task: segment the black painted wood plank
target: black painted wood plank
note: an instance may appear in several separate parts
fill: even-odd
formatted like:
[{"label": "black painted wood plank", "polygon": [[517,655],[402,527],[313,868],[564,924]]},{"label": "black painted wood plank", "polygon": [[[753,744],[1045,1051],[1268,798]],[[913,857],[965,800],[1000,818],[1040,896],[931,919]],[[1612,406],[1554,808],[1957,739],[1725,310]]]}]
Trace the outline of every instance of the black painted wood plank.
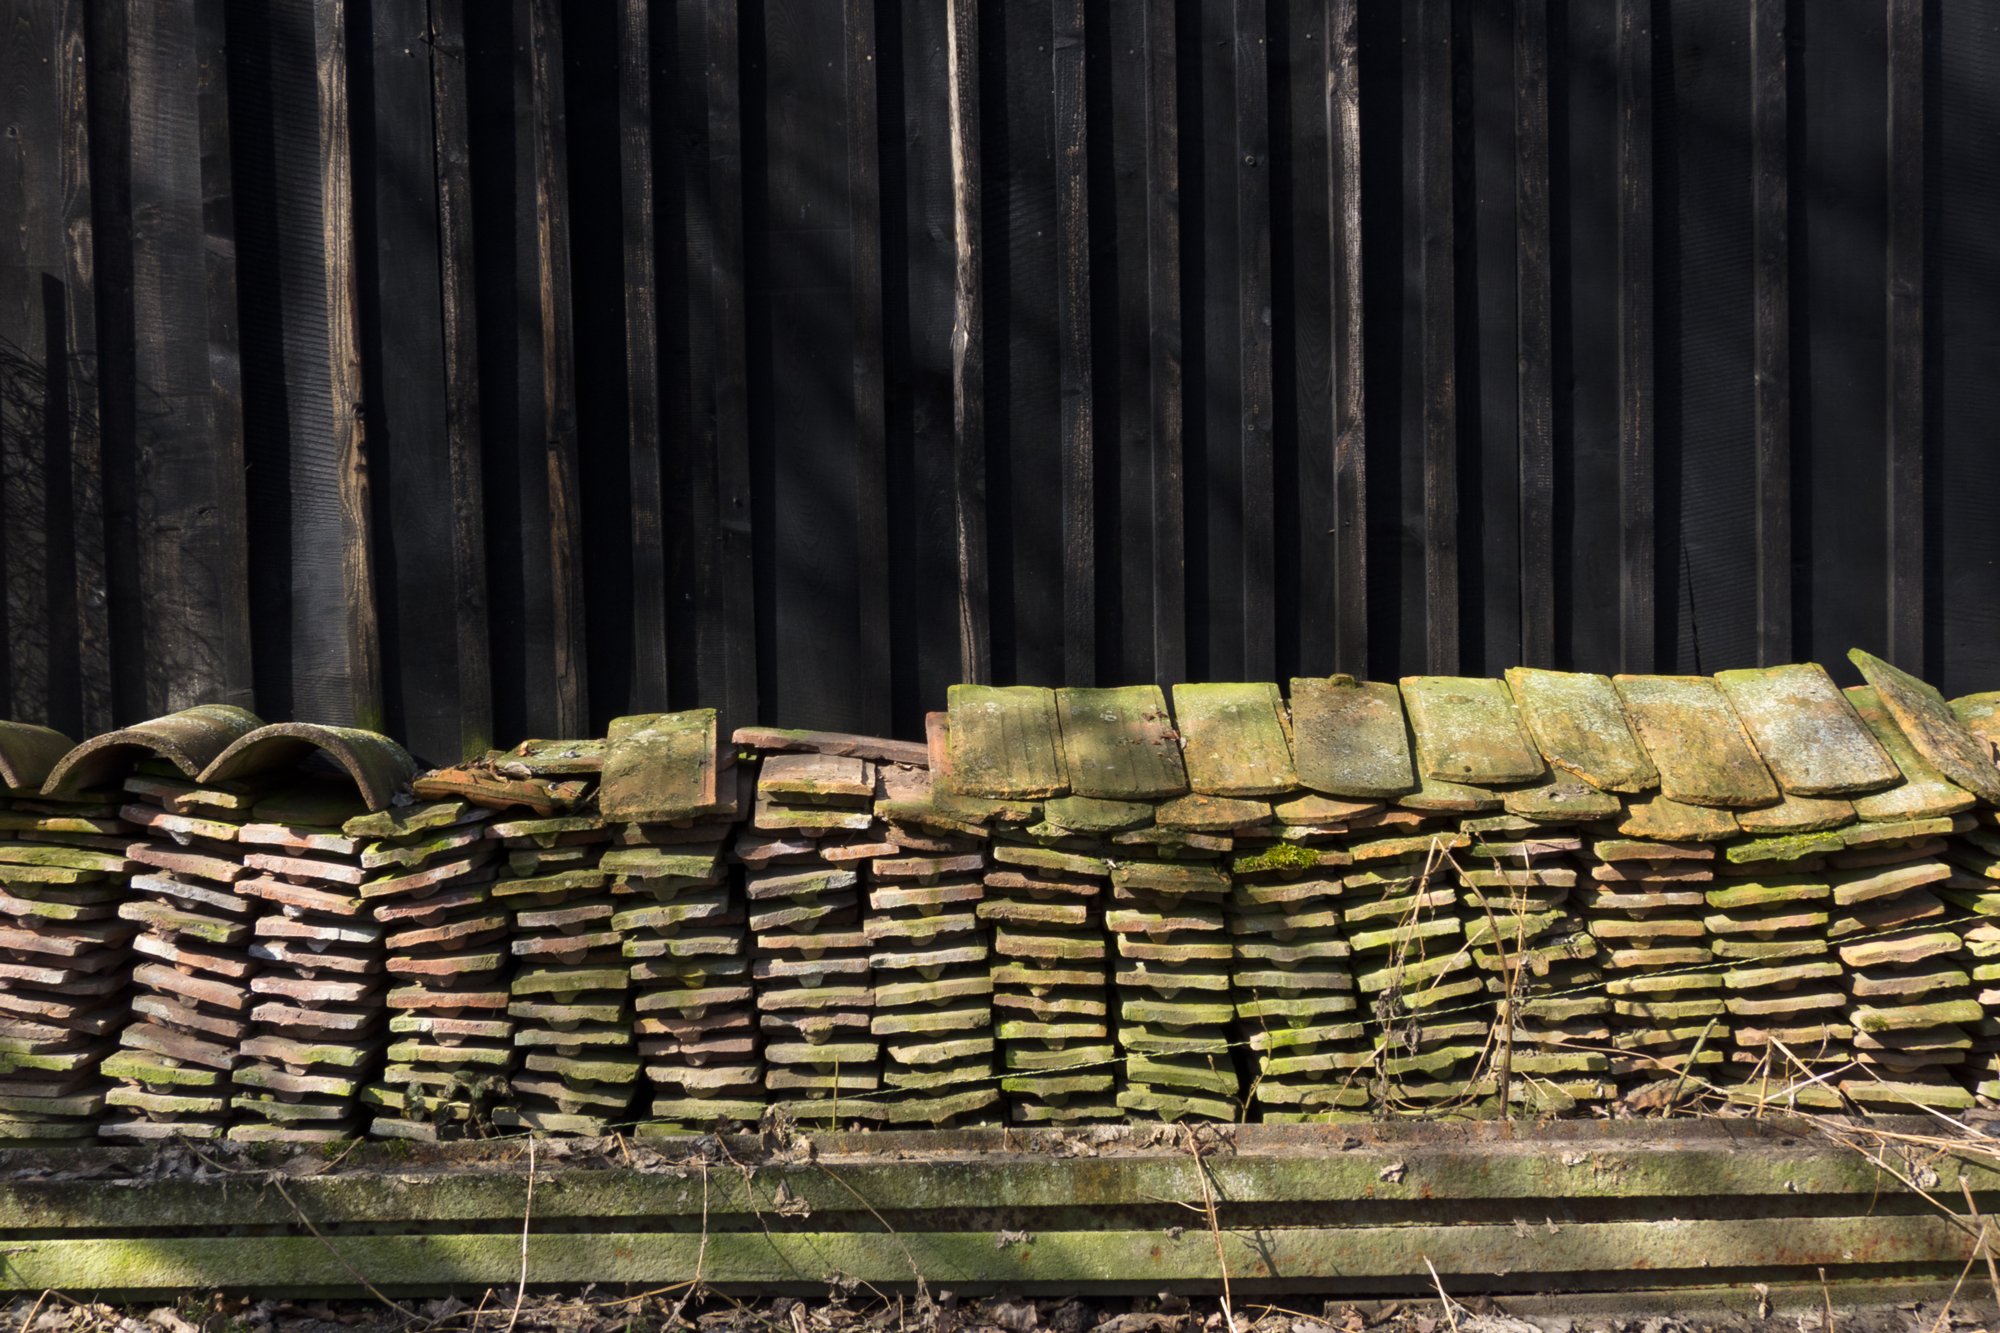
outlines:
[{"label": "black painted wood plank", "polygon": [[48,722],[58,713],[57,693],[66,693],[54,593],[61,585],[66,514],[58,520],[55,501],[67,491],[67,390],[64,360],[63,141],[56,71],[59,14],[54,0],[30,0],[8,8],[0,27],[0,105],[5,105],[6,133],[0,144],[0,259],[0,594],[0,705],[12,719]]},{"label": "black painted wood plank", "polygon": [[716,584],[722,673],[720,703],[726,727],[760,720],[757,684],[757,637],[753,560],[744,247],[743,115],[738,16],[735,0],[710,0],[706,11],[707,175],[713,230],[709,283],[714,324],[715,504],[718,516]]},{"label": "black painted wood plank", "polygon": [[163,0],[132,6],[128,12],[133,240],[134,371],[144,396],[136,420],[138,469],[144,491],[135,515],[142,574],[144,706],[155,714],[202,702],[252,703],[241,397],[235,319],[235,279],[226,93],[219,0]]},{"label": "black painted wood plank", "polygon": [[2000,332],[2000,256],[1991,241],[2000,231],[2000,157],[1993,154],[1988,129],[2000,114],[2000,8],[1950,5],[1938,10],[1934,92],[1936,171],[1928,186],[1936,208],[1935,246],[1928,251],[1937,271],[1926,332],[1939,346],[1933,401],[1937,415],[1932,443],[1940,482],[1935,540],[1944,553],[1941,581],[1932,600],[1942,641],[1940,658],[1929,663],[1926,675],[1950,696],[1989,687],[1981,683],[2000,679],[2000,599],[1992,595],[1992,570],[2000,567],[2000,526],[1990,522],[1990,496],[2000,492],[2000,451],[1992,447],[1991,423],[2000,417],[2000,358],[1996,358],[1996,332]]},{"label": "black painted wood plank", "polygon": [[526,40],[531,80],[531,144],[534,224],[532,233],[538,314],[542,416],[538,423],[546,472],[554,722],[560,737],[584,736],[590,733],[577,424],[571,294],[568,178],[563,79],[562,35],[556,0],[527,0]]},{"label": "black painted wood plank", "polygon": [[56,23],[56,81],[62,128],[61,173],[63,240],[62,292],[66,321],[62,346],[69,474],[68,507],[72,535],[71,576],[67,593],[75,636],[73,712],[53,711],[52,723],[78,737],[98,734],[113,727],[113,692],[103,452],[99,393],[103,371],[97,313],[99,271],[93,211],[98,194],[93,187],[93,116],[100,94],[90,73],[89,24],[85,0],[60,0]]},{"label": "black painted wood plank", "polygon": [[654,225],[653,42],[650,0],[621,0],[617,40],[621,233],[624,282],[625,378],[630,483],[632,680],[628,708],[636,713],[670,708],[667,627],[668,576],[663,498],[659,326]]},{"label": "black painted wood plank", "polygon": [[1273,453],[1273,374],[1271,256],[1271,180],[1266,0],[1237,0],[1234,17],[1235,179],[1238,257],[1237,348],[1240,382],[1240,457],[1242,500],[1242,680],[1276,679],[1275,463]]},{"label": "black painted wood plank", "polygon": [[421,757],[443,764],[461,757],[452,555],[453,514],[447,444],[447,390],[432,94],[429,7],[370,0],[348,0],[347,19],[353,30],[349,91],[362,403],[372,495],[385,728]]},{"label": "black painted wood plank", "polygon": [[1335,168],[1331,68],[1327,52],[1329,7],[1317,0],[1282,0],[1268,10],[1272,76],[1280,92],[1272,98],[1272,243],[1273,379],[1273,452],[1284,489],[1278,496],[1278,567],[1281,572],[1280,606],[1296,606],[1299,614],[1278,616],[1278,655],[1281,673],[1323,675],[1334,670],[1338,600],[1338,523],[1335,510],[1334,231],[1330,174]]},{"label": "black painted wood plank", "polygon": [[861,731],[887,735],[892,725],[890,508],[888,503],[887,412],[882,164],[876,0],[845,0],[847,199],[851,283],[855,473],[857,654],[854,662],[852,715]]},{"label": "black painted wood plank", "polygon": [[1113,551],[1116,646],[1104,655],[1110,679],[1150,680],[1153,651],[1152,545],[1152,440],[1150,428],[1150,316],[1147,227],[1149,180],[1147,151],[1149,18],[1144,5],[1109,6],[1105,18],[1108,53],[1103,69],[1109,86],[1098,90],[1109,112],[1093,124],[1093,153],[1108,145],[1111,192],[1110,218],[1096,218],[1099,240],[1107,226],[1111,229],[1111,275],[1115,325],[1111,421],[1099,419],[1099,435],[1114,450],[1103,471],[1117,498],[1115,529],[1102,534],[1107,550]]},{"label": "black painted wood plank", "polygon": [[1521,660],[1527,665],[1554,666],[1556,637],[1554,530],[1553,359],[1548,0],[1517,0],[1515,30],[1515,105],[1517,276],[1517,441],[1520,493]]},{"label": "black painted wood plank", "polygon": [[747,50],[760,53],[758,84],[744,86],[748,250],[751,445],[755,469],[758,609],[775,626],[759,668],[762,700],[773,716],[806,727],[856,731],[863,633],[858,586],[863,565],[858,500],[863,478],[856,411],[855,272],[852,261],[852,145],[847,114],[852,98],[844,5],[768,8],[760,35],[742,34]]},{"label": "black painted wood plank", "polygon": [[1458,390],[1455,371],[1455,233],[1452,189],[1453,167],[1452,85],[1454,48],[1449,0],[1420,0],[1416,8],[1415,73],[1417,108],[1416,170],[1419,215],[1421,427],[1423,445],[1425,664],[1429,673],[1456,673],[1460,658],[1460,587],[1458,439]]},{"label": "black painted wood plank", "polygon": [[314,59],[317,73],[319,152],[325,267],[330,417],[341,538],[340,577],[347,651],[348,718],[363,728],[380,730],[384,725],[379,617],[373,553],[369,458],[362,423],[363,390],[348,84],[348,29],[346,0],[314,0]]},{"label": "black painted wood plank", "polygon": [[[899,736],[921,736],[925,711],[936,708],[961,673],[959,629],[953,387],[956,249],[946,5],[903,4],[895,33],[900,79],[892,88],[887,68],[878,87],[898,97],[898,157],[884,162],[884,197],[904,201],[892,215],[901,228],[902,264],[885,259],[885,274],[902,284],[901,298],[888,303],[887,329],[892,351],[894,402],[889,494],[895,534],[894,589],[895,727]],[[902,175],[900,191],[890,185],[891,166]],[[885,21],[878,32],[886,47],[891,26]]]},{"label": "black painted wood plank", "polygon": [[968,683],[986,683],[992,676],[987,539],[984,338],[981,275],[979,0],[949,0],[947,59],[950,94],[954,227],[956,242],[954,326],[952,334],[956,536],[959,575],[958,608],[961,676]]},{"label": "black painted wood plank", "polygon": [[1152,679],[1164,688],[1187,677],[1184,328],[1182,282],[1178,67],[1180,35],[1174,0],[1149,0],[1147,42],[1147,228],[1149,324],[1149,430],[1152,452],[1151,487]]},{"label": "black painted wood plank", "polygon": [[1888,589],[1888,655],[1907,670],[1923,674],[1926,662],[1926,518],[1925,247],[1925,0],[1889,0],[1887,43],[1887,311]]},{"label": "black painted wood plank", "polygon": [[1886,372],[1887,256],[1887,5],[1876,0],[1829,0],[1792,7],[1796,49],[1805,52],[1794,133],[1801,139],[1791,195],[1798,247],[1793,298],[1804,307],[1794,327],[1795,650],[1809,660],[1836,662],[1850,645],[1888,644],[1889,535]]},{"label": "black painted wood plank", "polygon": [[1090,228],[1087,170],[1089,134],[1086,91],[1085,2],[1081,0],[1053,0],[1050,48],[1054,99],[1056,302],[1063,573],[1061,603],[1063,683],[1081,686],[1094,685],[1097,677],[1097,558],[1095,432],[1091,349]]},{"label": "black painted wood plank", "polygon": [[456,757],[480,754],[492,744],[494,734],[490,624],[488,611],[483,456],[477,322],[467,54],[463,0],[428,0],[432,157],[436,193],[443,394],[442,436],[448,471],[450,627],[456,655]]},{"label": "black painted wood plank", "polygon": [[1791,264],[1788,0],[1752,0],[1750,18],[1751,75],[1752,237],[1754,306],[1754,447],[1756,462],[1756,528],[1757,658],[1761,665],[1793,661],[1791,488],[1792,450]]},{"label": "black painted wood plank", "polygon": [[1460,187],[1472,196],[1461,208],[1469,215],[1472,233],[1464,245],[1470,269],[1461,267],[1459,290],[1471,296],[1471,309],[1461,311],[1461,367],[1467,455],[1476,462],[1475,485],[1462,511],[1475,595],[1464,598],[1461,637],[1465,671],[1492,676],[1521,661],[1523,605],[1519,409],[1517,170],[1516,0],[1494,0],[1465,8],[1462,27],[1467,75],[1460,80],[1469,141],[1460,150]]},{"label": "black painted wood plank", "polygon": [[1332,159],[1329,170],[1330,209],[1333,217],[1335,414],[1334,467],[1337,583],[1334,668],[1365,676],[1369,664],[1368,614],[1366,419],[1362,227],[1361,114],[1357,0],[1332,0],[1328,13],[1327,73]]},{"label": "black painted wood plank", "polygon": [[1654,197],[1652,127],[1652,0],[1620,0],[1617,21],[1619,355],[1620,669],[1629,673],[1655,670],[1655,609],[1656,577],[1655,534]]}]

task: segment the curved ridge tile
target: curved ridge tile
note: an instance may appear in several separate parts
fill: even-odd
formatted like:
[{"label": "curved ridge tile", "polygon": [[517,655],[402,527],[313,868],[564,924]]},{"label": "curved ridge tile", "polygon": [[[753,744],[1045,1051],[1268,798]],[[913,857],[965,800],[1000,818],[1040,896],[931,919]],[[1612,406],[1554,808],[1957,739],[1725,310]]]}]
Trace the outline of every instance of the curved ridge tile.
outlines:
[{"label": "curved ridge tile", "polygon": [[199,777],[206,782],[240,778],[291,767],[317,748],[338,763],[353,781],[369,810],[386,809],[397,792],[408,787],[418,772],[416,761],[399,744],[381,734],[356,728],[299,722],[268,724],[236,739],[204,768]]},{"label": "curved ridge tile", "polygon": [[100,735],[74,746],[50,770],[42,790],[47,796],[93,788],[113,779],[142,759],[156,757],[168,759],[190,779],[198,779],[205,768],[234,742],[263,725],[259,718],[248,710],[228,704],[199,705]]},{"label": "curved ridge tile", "polygon": [[75,744],[69,737],[50,728],[34,724],[0,721],[0,786],[21,790],[38,790],[52,769]]}]

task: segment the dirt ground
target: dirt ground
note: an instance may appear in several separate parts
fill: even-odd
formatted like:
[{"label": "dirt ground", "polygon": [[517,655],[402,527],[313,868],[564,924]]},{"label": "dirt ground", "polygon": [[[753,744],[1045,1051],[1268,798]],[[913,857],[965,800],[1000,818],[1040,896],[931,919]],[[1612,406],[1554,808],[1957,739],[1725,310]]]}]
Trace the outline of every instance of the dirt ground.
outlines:
[{"label": "dirt ground", "polygon": [[[953,1297],[881,1299],[869,1292],[835,1292],[826,1298],[736,1298],[710,1292],[685,1302],[677,1292],[624,1295],[588,1290],[566,1295],[530,1295],[517,1301],[513,1290],[488,1292],[481,1300],[260,1301],[220,1295],[165,1307],[115,1306],[53,1294],[0,1306],[0,1333],[426,1333],[825,1333],[1228,1333],[1221,1301],[1177,1297],[1055,1300],[1000,1297],[960,1300]],[[1293,1295],[1274,1302],[1247,1296],[1232,1303],[1236,1333],[1980,1333],[1995,1325],[1992,1307],[1966,1292],[1953,1300],[1777,1306],[1749,1295],[1760,1308],[1703,1313],[1591,1312],[1589,1298],[1577,1298],[1578,1314],[1550,1313],[1563,1307],[1541,1297],[1520,1313],[1509,1313],[1506,1301],[1322,1301]]]}]

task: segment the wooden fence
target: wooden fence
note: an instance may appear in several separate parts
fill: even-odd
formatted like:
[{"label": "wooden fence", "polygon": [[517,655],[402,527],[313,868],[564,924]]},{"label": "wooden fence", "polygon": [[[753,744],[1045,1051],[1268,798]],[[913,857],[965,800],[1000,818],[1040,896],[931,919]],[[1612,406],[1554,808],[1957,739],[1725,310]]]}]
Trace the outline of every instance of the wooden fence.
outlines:
[{"label": "wooden fence", "polygon": [[391,730],[431,759],[529,734],[595,734],[614,713],[702,701],[763,721],[914,734],[951,680],[1100,682],[1499,669],[1512,663],[1693,671],[1871,647],[1957,691],[2000,686],[2000,449],[2000,14],[1974,0],[10,0],[0,17],[0,618],[0,711],[86,733],[203,698]]}]

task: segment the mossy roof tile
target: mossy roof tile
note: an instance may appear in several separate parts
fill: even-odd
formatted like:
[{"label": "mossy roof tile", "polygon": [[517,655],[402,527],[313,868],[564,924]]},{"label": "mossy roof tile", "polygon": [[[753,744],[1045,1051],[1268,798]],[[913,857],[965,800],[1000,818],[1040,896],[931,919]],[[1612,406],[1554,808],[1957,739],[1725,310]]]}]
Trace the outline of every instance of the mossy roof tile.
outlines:
[{"label": "mossy roof tile", "polygon": [[1289,719],[1277,685],[1270,683],[1176,684],[1172,703],[1183,744],[1190,788],[1198,794],[1234,797],[1256,797],[1289,793],[1298,786],[1291,748]]},{"label": "mossy roof tile", "polygon": [[1717,673],[1715,678],[1776,781],[1788,793],[1803,796],[1851,795],[1881,790],[1900,780],[1899,771],[1825,671],[1815,662],[1732,670]]},{"label": "mossy roof tile", "polygon": [[1662,794],[1687,804],[1734,810],[1768,804],[1779,799],[1780,792],[1737,716],[1714,681],[1706,677],[1620,675],[1613,682],[1630,722],[1659,772]]}]

